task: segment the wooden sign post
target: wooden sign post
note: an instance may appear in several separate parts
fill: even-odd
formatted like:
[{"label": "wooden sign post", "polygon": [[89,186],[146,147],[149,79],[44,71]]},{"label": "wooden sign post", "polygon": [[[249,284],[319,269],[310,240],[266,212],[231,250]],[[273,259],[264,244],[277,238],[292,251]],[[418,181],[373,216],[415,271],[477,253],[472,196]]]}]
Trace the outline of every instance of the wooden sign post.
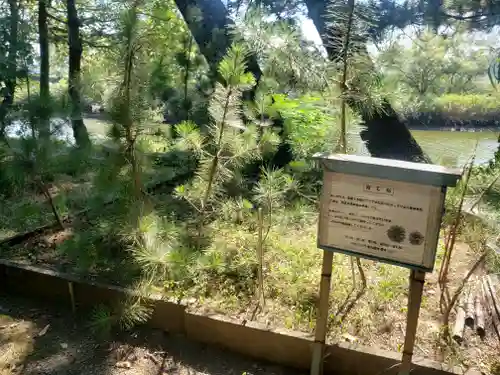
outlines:
[{"label": "wooden sign post", "polygon": [[324,171],[323,183],[318,230],[318,248],[324,250],[320,289],[319,310],[316,326],[311,368],[311,375],[321,375],[322,371],[329,305],[333,252],[337,252],[353,256],[365,258],[410,268],[410,287],[406,333],[400,375],[409,375],[425,276],[425,273],[433,270],[447,186],[454,186],[461,175],[459,171],[448,169],[440,166],[342,154],[336,155],[319,154],[314,157],[319,161]]}]

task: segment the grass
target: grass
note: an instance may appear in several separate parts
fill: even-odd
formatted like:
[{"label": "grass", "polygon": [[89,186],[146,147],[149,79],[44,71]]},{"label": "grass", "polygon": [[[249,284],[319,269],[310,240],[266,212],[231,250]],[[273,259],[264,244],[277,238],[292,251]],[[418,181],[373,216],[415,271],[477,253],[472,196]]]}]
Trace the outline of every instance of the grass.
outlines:
[{"label": "grass", "polygon": [[[42,226],[50,224],[54,222],[54,218],[49,205],[41,194],[34,193],[30,188],[20,192],[13,198],[0,198],[0,240],[8,238],[20,233],[28,232]],[[66,176],[60,176],[55,184],[50,189],[56,206],[61,215],[66,216],[84,209],[86,206],[90,188],[85,182],[81,183],[74,183]]]},{"label": "grass", "polygon": [[[162,246],[157,249],[164,257],[164,262],[158,266],[153,289],[167,296],[191,301],[191,309],[228,314],[243,320],[255,319],[270,326],[313,332],[316,316],[317,295],[320,276],[322,253],[316,247],[317,213],[315,208],[303,202],[277,209],[264,248],[264,264],[265,308],[255,313],[258,301],[257,290],[257,229],[255,212],[249,213],[241,224],[222,218],[211,222],[207,229],[212,239],[200,250],[194,250],[185,236],[189,229],[189,210],[166,189],[152,196],[153,207],[151,214],[153,219],[146,227],[151,228],[151,223],[159,219],[154,235],[162,239]],[[367,277],[367,289],[363,297],[348,310],[349,303],[354,297],[350,263],[347,256],[335,253],[334,260],[328,338],[330,342],[355,339],[357,343],[400,352],[403,341],[407,306],[409,270],[395,266],[365,260],[361,261]],[[97,210],[98,215],[91,216],[87,222],[73,223],[73,236],[56,245],[55,250],[39,249],[40,254],[54,253],[56,267],[61,264],[69,271],[95,275],[131,286],[140,273],[127,240],[127,224],[118,220],[126,209],[122,201],[104,210]],[[441,341],[436,272],[429,275],[424,294],[418,332],[418,354],[440,360],[438,353],[444,353],[442,359],[448,363],[455,362],[463,365],[473,361],[463,347],[452,347]],[[457,251],[456,258],[468,263],[475,251],[464,245]],[[442,245],[437,255],[436,271],[442,256]],[[462,240],[474,242],[474,238],[464,233]],[[482,351],[489,352],[482,344],[478,344]],[[22,257],[19,248],[13,253]]]},{"label": "grass", "polygon": [[99,119],[91,118],[85,118],[84,121],[86,127],[89,133],[90,134],[99,136],[103,137],[107,136],[110,126],[110,122]]},{"label": "grass", "polygon": [[[242,221],[236,223],[233,205],[224,205],[223,215],[213,215],[205,224],[202,242],[192,238],[196,224],[193,218],[194,208],[172,194],[172,186],[167,186],[147,195],[143,218],[138,226],[130,222],[133,205],[128,189],[126,168],[111,181],[102,174],[109,190],[101,190],[98,177],[101,164],[89,165],[90,172],[86,176],[57,174],[54,182],[56,202],[62,214],[74,212],[83,207],[91,208],[88,214],[72,223],[64,232],[44,234],[16,247],[2,250],[2,255],[17,260],[39,263],[129,286],[136,284],[136,279],[147,277],[151,288],[166,296],[193,301],[191,308],[236,316],[242,320],[254,319],[271,326],[281,327],[313,333],[315,323],[322,254],[316,247],[318,209],[307,201],[296,200],[274,208],[271,225],[264,244],[264,278],[265,306],[258,309],[257,280],[257,211],[253,208],[246,208]],[[359,279],[354,289],[349,257],[335,253],[334,260],[328,338],[331,343],[347,338],[363,344],[400,352],[403,340],[407,306],[409,270],[403,268],[365,260],[361,261],[367,277],[367,288],[361,299],[353,301],[361,283]],[[447,361],[466,362],[463,348],[455,348],[440,342],[440,319],[436,281],[437,275],[429,274],[423,298],[418,334],[418,343],[426,357],[436,358],[441,353],[455,353]],[[7,199],[0,209],[0,220],[6,225],[2,230],[7,233],[29,229],[51,220],[50,210],[40,198],[26,194],[20,199]],[[191,168],[182,156],[163,154],[156,163],[145,168],[144,182],[159,179],[175,180],[178,176]],[[470,225],[462,234],[461,240],[475,245],[485,236]],[[461,248],[454,257],[467,264],[479,250],[473,246]],[[496,185],[484,200],[496,210]],[[439,269],[443,249],[440,245],[435,269]],[[141,232],[146,247],[137,242],[137,232]],[[116,199],[115,203],[104,206],[103,202],[111,197]],[[477,179],[477,184],[482,185],[487,178]],[[464,272],[459,272],[454,276],[458,281]]]}]

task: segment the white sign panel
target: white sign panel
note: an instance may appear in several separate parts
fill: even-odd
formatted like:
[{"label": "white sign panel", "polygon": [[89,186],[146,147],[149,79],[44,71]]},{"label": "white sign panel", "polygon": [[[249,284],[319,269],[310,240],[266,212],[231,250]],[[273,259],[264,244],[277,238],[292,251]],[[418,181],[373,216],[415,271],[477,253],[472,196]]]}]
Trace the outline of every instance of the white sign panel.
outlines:
[{"label": "white sign panel", "polygon": [[366,177],[325,171],[318,237],[319,247],[394,263],[429,270],[433,268],[434,259],[443,207],[444,193],[440,187]]}]

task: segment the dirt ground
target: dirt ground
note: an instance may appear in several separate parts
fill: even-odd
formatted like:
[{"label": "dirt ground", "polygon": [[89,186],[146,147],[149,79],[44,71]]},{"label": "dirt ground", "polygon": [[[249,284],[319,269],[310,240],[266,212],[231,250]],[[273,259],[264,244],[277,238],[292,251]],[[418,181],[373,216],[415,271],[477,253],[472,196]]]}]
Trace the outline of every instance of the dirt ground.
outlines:
[{"label": "dirt ground", "polygon": [[[406,326],[408,293],[408,269],[362,260],[367,283],[366,289],[359,299],[354,292],[348,257],[336,253],[334,264],[334,284],[332,288],[331,297],[328,342],[332,344],[345,341],[402,353]],[[281,247],[279,252],[274,252],[270,256],[280,256],[276,259],[268,258],[268,264],[283,264],[283,258],[291,264],[276,268],[284,272],[268,273],[266,308],[255,316],[255,301],[243,303],[236,293],[232,299],[223,293],[209,298],[195,300],[190,306],[192,310],[208,313],[216,312],[245,320],[256,320],[265,325],[312,333],[314,328],[316,299],[321,257],[315,249],[308,253],[308,247],[316,237],[316,224],[296,230],[301,232],[303,242],[293,245]],[[420,311],[415,349],[416,356],[445,363],[451,367],[460,367],[464,371],[475,368],[488,375],[500,375],[500,343],[490,320],[486,317],[486,337],[479,337],[474,329],[466,327],[462,343],[443,339],[443,325],[440,304],[441,291],[438,282],[439,267],[442,261],[442,251],[438,251],[434,272],[427,274]],[[65,266],[72,272],[70,263],[61,259],[61,253],[56,250],[56,244],[71,233],[68,231],[44,234],[14,248],[15,252],[7,254],[11,260],[59,269]],[[479,256],[479,252],[463,242],[457,242],[449,271],[449,291],[450,297],[457,290],[464,276]],[[133,362],[136,367],[150,366],[152,361],[133,361],[119,357],[114,362]],[[240,375],[260,373],[251,367],[245,369],[223,373]],[[489,272],[484,267],[479,267],[471,280],[479,280]],[[126,274],[121,264],[108,273],[114,277]],[[218,374],[218,372],[181,372],[176,374]],[[452,309],[450,324],[450,329],[455,321],[455,313]],[[289,241],[297,242],[298,236],[289,235]],[[357,292],[362,288],[358,275]],[[285,303],[284,292],[292,303]],[[112,370],[117,371],[113,364],[108,364]],[[275,293],[271,295],[271,286],[275,287]],[[131,356],[144,359],[144,355]],[[128,372],[108,372],[111,374]],[[153,352],[162,350],[152,348]]]},{"label": "dirt ground", "polygon": [[145,329],[119,334],[111,340],[98,340],[90,334],[85,316],[74,319],[70,311],[48,307],[23,298],[0,295],[0,375],[22,374],[27,375],[42,375],[46,374],[63,375],[132,375],[285,375],[300,375],[292,370],[269,364],[257,362],[223,350],[219,348],[191,342],[180,336],[167,334],[161,331]]}]

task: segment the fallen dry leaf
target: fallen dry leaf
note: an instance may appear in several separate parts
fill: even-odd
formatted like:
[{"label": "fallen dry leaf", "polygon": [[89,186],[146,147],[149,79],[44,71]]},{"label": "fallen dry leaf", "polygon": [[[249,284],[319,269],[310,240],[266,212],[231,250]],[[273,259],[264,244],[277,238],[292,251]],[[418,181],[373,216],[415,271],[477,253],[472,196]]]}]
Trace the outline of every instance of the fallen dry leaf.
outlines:
[{"label": "fallen dry leaf", "polygon": [[153,354],[149,353],[145,353],[144,356],[144,358],[150,359],[153,363],[157,365],[159,364],[159,360],[156,358],[155,357]]},{"label": "fallen dry leaf", "polygon": [[18,323],[12,323],[12,324],[0,326],[0,329],[8,329],[16,327],[16,326],[20,324]]},{"label": "fallen dry leaf", "polygon": [[119,368],[123,368],[130,369],[131,367],[131,363],[128,361],[120,361],[115,364],[115,367]]},{"label": "fallen dry leaf", "polygon": [[40,337],[46,334],[50,326],[50,324],[47,324],[38,334],[37,336]]},{"label": "fallen dry leaf", "polygon": [[348,342],[355,342],[359,339],[358,338],[348,333],[344,333],[342,336],[342,338],[343,338]]}]

